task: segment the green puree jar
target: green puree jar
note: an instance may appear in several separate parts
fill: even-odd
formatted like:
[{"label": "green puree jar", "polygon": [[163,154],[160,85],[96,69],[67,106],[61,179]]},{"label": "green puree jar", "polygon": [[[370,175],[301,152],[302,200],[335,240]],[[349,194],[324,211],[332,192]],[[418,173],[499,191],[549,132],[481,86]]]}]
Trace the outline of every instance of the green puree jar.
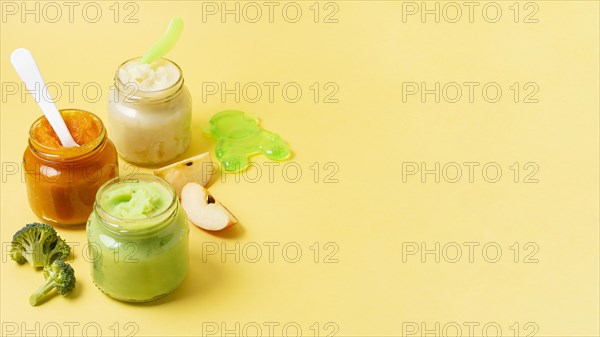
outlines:
[{"label": "green puree jar", "polygon": [[131,177],[117,177],[105,183],[97,193],[93,211],[88,220],[87,229],[88,248],[92,278],[97,287],[109,296],[121,301],[134,302],[147,302],[163,296],[175,290],[182,282],[188,271],[189,254],[188,249],[189,228],[187,224],[187,215],[180,205],[174,189],[164,179],[148,174],[139,174]]}]

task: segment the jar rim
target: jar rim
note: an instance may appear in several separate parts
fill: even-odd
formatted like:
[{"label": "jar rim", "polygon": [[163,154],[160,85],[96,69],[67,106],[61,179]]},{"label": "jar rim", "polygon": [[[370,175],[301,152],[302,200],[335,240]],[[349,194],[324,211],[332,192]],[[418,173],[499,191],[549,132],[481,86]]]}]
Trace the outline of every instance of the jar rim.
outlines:
[{"label": "jar rim", "polygon": [[67,160],[77,159],[93,152],[103,144],[106,137],[106,129],[101,119],[95,114],[85,110],[74,108],[59,109],[59,113],[68,112],[77,112],[86,114],[91,116],[100,127],[100,131],[97,137],[90,142],[76,147],[53,147],[45,145],[36,139],[34,135],[34,131],[45,117],[44,115],[41,116],[34,121],[30,127],[29,134],[29,143],[32,150],[36,153],[48,158]]},{"label": "jar rim", "polygon": [[[146,173],[137,173],[132,175],[114,177],[103,184],[98,190],[96,194],[94,206],[95,213],[101,218],[100,222],[105,228],[114,233],[123,234],[145,234],[159,230],[166,226],[169,220],[178,209],[178,199],[174,187],[161,177]],[[140,219],[134,219],[122,218],[111,214],[101,206],[100,199],[103,193],[111,187],[117,184],[130,183],[138,183],[141,181],[158,183],[169,192],[171,199],[168,206],[160,212],[149,217]],[[138,223],[146,224],[146,226],[127,226],[124,224],[133,224]]]},{"label": "jar rim", "polygon": [[[119,92],[123,92],[123,89],[133,86],[134,91],[132,94],[128,94],[126,98],[132,102],[142,101],[149,102],[158,102],[167,101],[179,94],[183,87],[184,81],[182,69],[178,64],[173,61],[166,58],[161,58],[158,60],[162,60],[174,65],[178,72],[178,79],[171,85],[165,88],[156,90],[141,90],[135,82],[130,82],[124,83],[119,76],[120,69],[125,65],[130,62],[141,59],[141,57],[135,57],[125,61],[118,66],[114,76],[115,87]],[[167,93],[166,97],[159,96],[162,93]]]}]

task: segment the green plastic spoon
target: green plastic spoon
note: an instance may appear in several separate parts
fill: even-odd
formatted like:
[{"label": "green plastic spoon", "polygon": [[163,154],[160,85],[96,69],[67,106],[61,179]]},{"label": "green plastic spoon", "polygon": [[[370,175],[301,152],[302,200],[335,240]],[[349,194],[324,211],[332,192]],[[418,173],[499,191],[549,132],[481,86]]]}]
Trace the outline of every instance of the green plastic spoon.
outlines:
[{"label": "green plastic spoon", "polygon": [[174,46],[178,40],[181,34],[183,27],[183,21],[181,17],[173,17],[170,22],[167,30],[163,37],[150,49],[144,54],[140,62],[142,64],[148,64],[161,58],[169,52]]}]

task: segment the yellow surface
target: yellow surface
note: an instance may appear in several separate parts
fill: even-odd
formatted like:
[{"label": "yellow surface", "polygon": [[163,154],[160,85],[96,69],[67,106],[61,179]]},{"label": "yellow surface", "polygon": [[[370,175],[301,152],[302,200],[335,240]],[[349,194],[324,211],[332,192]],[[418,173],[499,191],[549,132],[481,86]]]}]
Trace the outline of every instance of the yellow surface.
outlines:
[{"label": "yellow surface", "polygon": [[[455,9],[440,2],[440,23],[430,13],[423,21],[409,2],[373,1],[321,2],[317,24],[312,1],[287,4],[275,3],[271,24],[268,5],[258,2],[263,14],[255,24],[256,8],[240,2],[240,23],[229,13],[223,23],[219,15],[210,15],[222,2],[164,1],[137,1],[126,8],[122,1],[116,24],[114,2],[96,2],[103,12],[97,23],[86,22],[80,12],[86,3],[78,1],[70,24],[68,7],[59,1],[63,14],[54,24],[55,8],[42,6],[39,24],[33,15],[10,14],[14,8],[3,7],[0,59],[2,79],[1,132],[2,189],[1,194],[1,307],[2,335],[85,334],[156,336],[256,334],[295,335],[298,327],[308,336],[424,335],[426,329],[435,334],[460,335],[494,335],[498,326],[504,335],[599,336],[599,133],[598,79],[599,6],[597,1],[543,1],[520,5],[517,20],[512,2],[497,2],[503,13],[495,24],[493,3],[484,19],[481,12],[487,2],[476,2],[471,24],[467,5],[459,2],[463,16],[454,24]],[[191,227],[191,272],[183,285],[170,296],[149,305],[132,305],[111,300],[93,286],[83,251],[85,241],[84,228],[58,230],[65,239],[76,244],[73,263],[79,283],[71,298],[57,298],[32,309],[26,299],[41,280],[41,274],[10,261],[6,252],[12,234],[23,225],[36,219],[28,207],[23,181],[8,172],[20,162],[30,124],[40,113],[31,96],[8,95],[10,83],[20,83],[8,59],[15,47],[28,47],[37,59],[46,81],[58,83],[63,91],[57,106],[87,109],[105,119],[108,90],[116,67],[125,60],[140,55],[161,36],[171,16],[181,15],[185,22],[182,38],[168,57],[180,65],[193,98],[193,143],[186,157],[212,149],[215,144],[199,131],[213,113],[234,107],[259,116],[264,127],[281,134],[293,149],[295,166],[274,166],[271,180],[263,158],[255,158],[263,174],[255,179],[256,167],[236,181],[234,176],[216,177],[210,191],[234,212],[243,224],[214,235]],[[236,102],[234,95],[209,95],[203,103],[203,93],[223,82],[230,90],[238,82],[249,90]],[[438,81],[444,94],[436,104],[434,94],[402,97],[404,92],[423,82],[430,90]],[[480,88],[492,81],[502,88],[502,98],[496,103],[486,103]],[[298,83],[303,95],[297,103],[286,102],[280,90],[288,82]],[[496,184],[485,181],[481,170],[486,163],[497,163],[503,173]],[[432,170],[440,162],[440,183],[433,174],[402,176],[416,164]],[[86,83],[98,83],[102,96],[94,103],[94,86],[89,88],[87,102],[81,91]],[[479,82],[471,103],[464,82]],[[432,253],[421,256],[422,248],[433,249],[440,243],[439,264]],[[254,96],[253,81],[262,87],[263,97],[254,103]],[[266,82],[279,82],[270,103]],[[124,23],[126,14],[136,9],[137,23]],[[537,88],[536,103],[524,103],[525,96]],[[321,89],[317,104],[310,88],[317,81]],[[477,162],[472,183],[465,162]],[[285,22],[294,18],[296,4],[303,10],[298,23]],[[453,104],[455,85],[462,87],[462,98]],[[229,250],[236,253],[206,255],[209,249]],[[337,87],[336,103],[322,102]],[[521,87],[518,103],[514,103],[514,81]],[[486,178],[495,178],[495,164],[489,164]],[[77,83],[70,103],[68,81]],[[303,250],[298,262],[292,264],[297,246]],[[462,168],[462,176],[454,183],[456,165]],[[290,182],[299,167],[302,175],[296,183]],[[94,18],[94,8],[87,6],[89,20]],[[515,162],[519,162],[519,176],[515,184]],[[413,256],[405,253],[416,246],[420,251]],[[288,99],[294,96],[294,86],[288,86]],[[492,264],[498,246],[503,254]],[[454,264],[457,245],[462,254]],[[469,259],[469,244],[475,254]],[[491,86],[487,98],[495,96]],[[255,261],[258,246],[262,255]]]}]

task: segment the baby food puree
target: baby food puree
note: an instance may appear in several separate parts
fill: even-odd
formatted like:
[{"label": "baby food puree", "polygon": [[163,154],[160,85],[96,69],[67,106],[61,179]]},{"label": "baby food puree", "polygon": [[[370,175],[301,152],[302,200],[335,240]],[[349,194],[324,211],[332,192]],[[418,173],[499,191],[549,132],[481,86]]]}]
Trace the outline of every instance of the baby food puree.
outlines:
[{"label": "baby food puree", "polygon": [[71,134],[79,146],[66,148],[62,146],[56,134],[45,117],[38,118],[32,125],[30,129],[28,147],[24,150],[23,161],[27,193],[30,206],[34,213],[41,218],[54,224],[67,225],[84,224],[92,211],[96,193],[102,184],[118,175],[117,153],[115,147],[108,138],[101,120],[93,114],[86,111],[74,109],[67,109],[60,111]]},{"label": "baby food puree", "polygon": [[115,83],[109,96],[108,113],[109,128],[114,142],[120,155],[126,160],[140,165],[153,165],[167,162],[174,159],[188,149],[191,139],[191,97],[184,83],[183,75],[180,68],[174,62],[164,59],[160,59],[150,64],[140,64],[139,58],[124,62],[117,70],[115,77]]},{"label": "baby food puree", "polygon": [[169,293],[178,287],[188,272],[188,235],[187,216],[180,206],[173,188],[160,178],[146,174],[140,174],[131,179],[117,178],[108,182],[99,190],[94,210],[88,222],[87,231],[92,267],[92,277],[98,288],[108,295],[119,300],[136,302],[149,301]]},{"label": "baby food puree", "polygon": [[118,72],[121,82],[126,83],[131,83],[136,84],[138,89],[144,91],[154,91],[163,90],[175,84],[179,78],[179,70],[174,64],[161,60],[156,61],[151,64],[140,64],[140,61],[136,59],[128,61],[119,68]]},{"label": "baby food puree", "polygon": [[[97,138],[100,133],[102,126],[99,120],[92,115],[83,113],[77,110],[62,110],[61,114],[71,135],[78,145],[85,145]],[[62,145],[57,135],[44,115],[40,120],[39,124],[35,125],[32,131],[33,136],[37,142],[47,147],[56,148],[61,148]]]},{"label": "baby food puree", "polygon": [[[114,186],[102,194],[100,201],[101,207],[109,214],[116,217],[126,219],[139,219],[148,218],[163,212],[168,208],[171,201],[169,191],[157,183],[151,183],[124,184],[120,186]],[[128,224],[124,226],[130,228],[132,224]]]}]

